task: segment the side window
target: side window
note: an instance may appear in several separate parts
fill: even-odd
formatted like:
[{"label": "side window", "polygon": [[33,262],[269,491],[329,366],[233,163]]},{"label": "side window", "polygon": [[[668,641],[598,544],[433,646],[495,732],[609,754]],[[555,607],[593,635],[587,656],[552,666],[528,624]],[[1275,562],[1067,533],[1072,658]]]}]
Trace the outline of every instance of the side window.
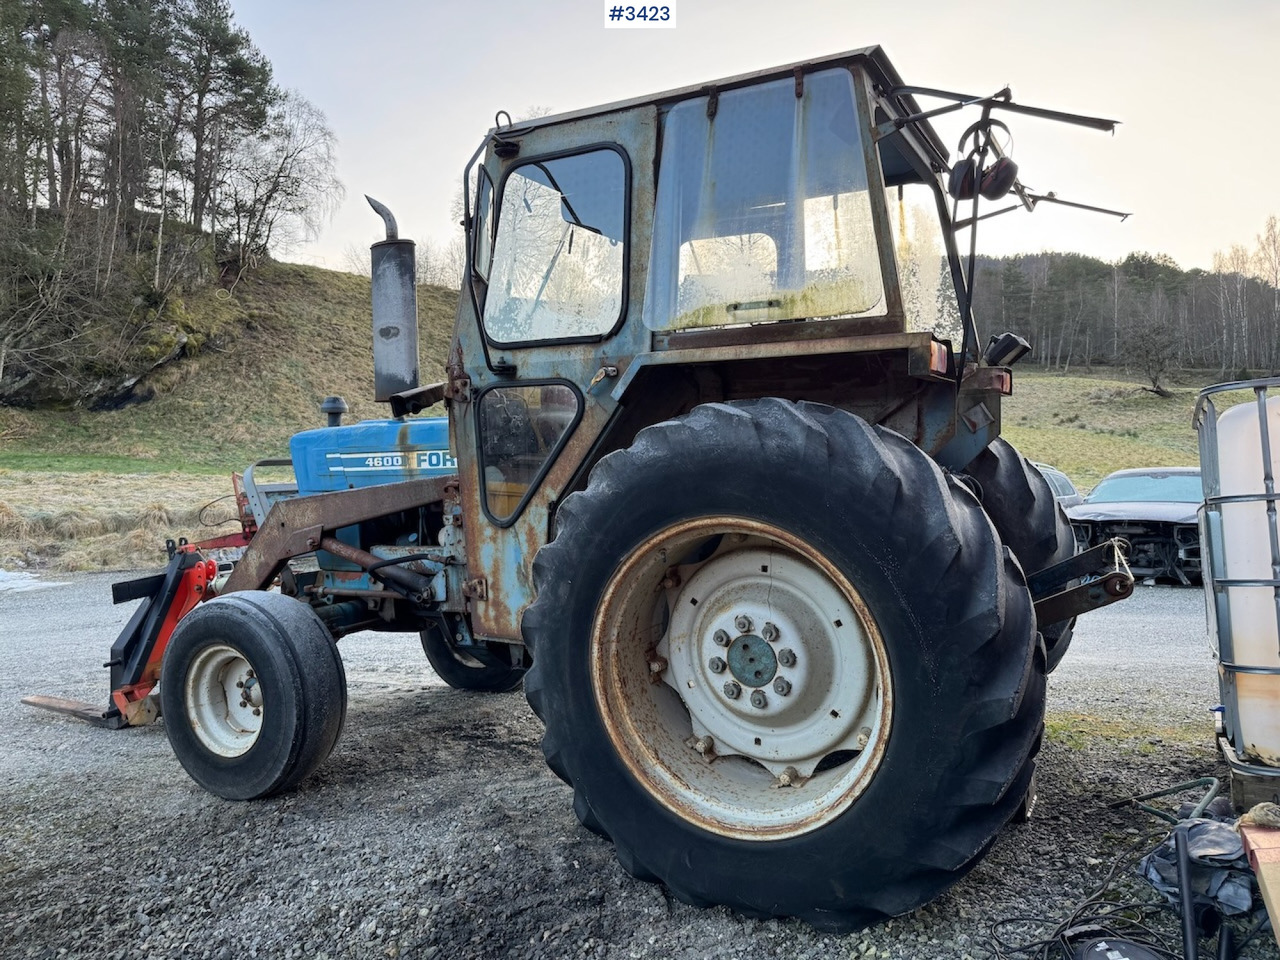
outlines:
[{"label": "side window", "polygon": [[479,167],[474,226],[474,253],[473,266],[481,278],[488,281],[492,248],[492,225],[493,187],[492,182],[487,172],[483,167]]},{"label": "side window", "polygon": [[1047,474],[1050,483],[1053,488],[1056,495],[1060,497],[1072,495],[1075,491],[1066,479],[1056,474]]},{"label": "side window", "polygon": [[602,148],[575,155],[523,162],[509,172],[502,187],[496,238],[484,312],[484,327],[491,341],[506,345],[560,339],[601,337],[614,328],[622,313],[625,285],[628,167],[617,150]]},{"label": "side window", "polygon": [[936,196],[930,186],[920,183],[910,183],[888,188],[885,193],[898,268],[900,290],[908,332],[931,332],[940,339],[949,339],[958,346],[964,336],[952,273],[938,213]]},{"label": "side window", "polygon": [[485,508],[497,523],[502,524],[513,519],[552,461],[580,415],[581,405],[578,393],[563,383],[542,384],[492,388],[484,392],[478,402],[479,428]]}]

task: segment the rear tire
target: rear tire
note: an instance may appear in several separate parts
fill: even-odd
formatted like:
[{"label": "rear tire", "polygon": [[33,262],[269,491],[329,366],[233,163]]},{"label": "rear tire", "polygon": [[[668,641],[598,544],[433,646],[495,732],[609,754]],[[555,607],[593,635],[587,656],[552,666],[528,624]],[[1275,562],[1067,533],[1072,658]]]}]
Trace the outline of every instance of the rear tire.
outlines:
[{"label": "rear tire", "polygon": [[585,490],[566,499],[557,514],[556,537],[534,560],[535,599],[522,623],[534,660],[525,682],[529,703],[547,725],[542,747],[551,768],[575,788],[574,808],[585,826],[613,839],[621,865],[636,878],[664,883],[684,903],[725,904],[752,916],[800,916],[821,929],[846,931],[906,912],[932,899],[971,869],[1020,806],[1031,779],[1043,725],[1044,660],[1021,570],[996,538],[976,499],[903,437],[827,406],[769,399],[706,406],[640,432],[632,446],[597,463]]},{"label": "rear tire", "polygon": [[[516,689],[523,681],[525,667],[508,663],[483,661],[450,643],[440,625],[433,623],[420,631],[421,644],[431,667],[442,680],[452,688],[478,692],[502,693]],[[502,649],[487,651],[496,659],[509,655],[504,644]]]},{"label": "rear tire", "polygon": [[290,789],[308,775],[330,754],[340,735],[345,718],[347,695],[342,660],[328,631],[311,608],[297,600],[275,593],[248,591],[217,597],[197,607],[177,625],[164,655],[160,692],[166,733],[178,760],[195,781],[215,795],[234,800],[256,799]]},{"label": "rear tire", "polygon": [[[1006,440],[998,437],[976,458],[966,472],[981,484],[983,506],[1004,543],[1015,555],[1027,576],[1074,556],[1077,551],[1076,539],[1069,521],[1044,476]],[[1052,673],[1070,646],[1075,621],[1075,617],[1052,624],[1038,625],[1046,646],[1047,668]]]}]

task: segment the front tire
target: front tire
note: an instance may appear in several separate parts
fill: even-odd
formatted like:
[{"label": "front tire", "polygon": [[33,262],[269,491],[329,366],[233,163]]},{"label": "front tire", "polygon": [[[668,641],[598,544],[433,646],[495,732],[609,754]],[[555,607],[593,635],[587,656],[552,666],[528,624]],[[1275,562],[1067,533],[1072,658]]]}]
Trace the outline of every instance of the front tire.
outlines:
[{"label": "front tire", "polygon": [[300,601],[277,593],[246,591],[212,599],[194,609],[176,627],[165,652],[161,681],[162,711],[166,732],[177,759],[198,784],[224,799],[245,800],[268,796],[293,788],[329,755],[341,734],[347,703],[345,675],[336,644],[314,611]]},{"label": "front tire", "polygon": [[566,499],[557,516],[557,536],[534,560],[535,599],[522,626],[535,660],[525,681],[529,702],[546,724],[543,748],[549,765],[575,789],[575,809],[586,826],[614,840],[622,866],[638,878],[663,882],[686,903],[723,903],[752,915],[799,916],[824,929],[850,930],[918,907],[964,875],[1018,809],[1031,779],[1043,723],[1044,663],[1021,570],[1001,546],[976,500],[904,438],[828,406],[770,399],[706,406],[641,432],[631,448],[611,454],[594,467],[587,489]]},{"label": "front tire", "polygon": [[441,679],[452,688],[477,692],[501,693],[513,690],[523,682],[525,667],[501,659],[511,655],[504,645],[492,645],[499,648],[473,652],[488,657],[483,660],[464,649],[456,646],[448,640],[441,624],[434,622],[420,631],[420,639],[425,654],[432,668]]}]

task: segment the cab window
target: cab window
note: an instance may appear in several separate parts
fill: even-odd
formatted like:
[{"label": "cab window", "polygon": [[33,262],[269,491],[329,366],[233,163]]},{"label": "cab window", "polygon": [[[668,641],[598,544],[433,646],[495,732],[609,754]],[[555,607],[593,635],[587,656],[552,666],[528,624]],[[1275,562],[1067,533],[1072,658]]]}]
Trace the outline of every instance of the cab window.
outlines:
[{"label": "cab window", "polygon": [[600,148],[573,155],[526,161],[511,169],[502,185],[495,244],[483,317],[486,334],[495,344],[510,345],[552,340],[602,338],[620,321],[624,301],[626,252],[627,166],[621,154],[613,148]]}]

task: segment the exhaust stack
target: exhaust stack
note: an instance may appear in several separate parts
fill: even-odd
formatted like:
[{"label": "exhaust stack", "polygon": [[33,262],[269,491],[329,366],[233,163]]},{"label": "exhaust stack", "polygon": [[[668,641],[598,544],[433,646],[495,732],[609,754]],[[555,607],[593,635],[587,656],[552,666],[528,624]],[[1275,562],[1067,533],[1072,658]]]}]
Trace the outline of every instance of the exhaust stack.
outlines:
[{"label": "exhaust stack", "polygon": [[386,227],[386,239],[371,245],[372,311],[375,400],[388,403],[392,396],[419,387],[418,336],[415,245],[412,240],[399,238],[395,218],[386,206],[366,195],[368,203],[382,218]]}]

